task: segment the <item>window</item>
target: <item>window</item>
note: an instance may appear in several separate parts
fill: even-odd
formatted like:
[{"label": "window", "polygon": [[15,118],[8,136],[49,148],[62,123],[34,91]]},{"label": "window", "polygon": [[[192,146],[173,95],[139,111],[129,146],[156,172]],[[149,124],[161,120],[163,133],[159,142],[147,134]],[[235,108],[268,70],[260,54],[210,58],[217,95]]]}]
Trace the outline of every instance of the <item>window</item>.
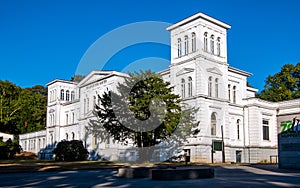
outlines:
[{"label": "window", "polygon": [[84,113],[86,113],[86,99],[84,99]]},{"label": "window", "polygon": [[236,86],[233,86],[233,103],[236,103]]},{"label": "window", "polygon": [[66,125],[68,125],[68,114],[66,114]]},{"label": "window", "polygon": [[179,37],[178,41],[178,45],[177,43],[178,47],[178,57],[181,57],[182,55],[182,47],[181,40]]},{"label": "window", "polygon": [[50,103],[53,99],[53,93],[54,92],[50,91],[50,97],[49,95]]},{"label": "window", "polygon": [[182,98],[185,98],[185,80],[183,79],[181,79],[181,94]]},{"label": "window", "polygon": [[68,133],[66,133],[66,140],[68,140]]},{"label": "window", "polygon": [[269,140],[269,121],[268,120],[264,120],[262,121],[263,127],[263,140]]},{"label": "window", "polygon": [[189,52],[189,43],[188,39],[189,41],[188,36],[185,36],[184,44],[185,52],[184,50],[184,55],[187,55]]},{"label": "window", "polygon": [[238,118],[237,123],[237,138],[239,141],[240,137],[240,120]]},{"label": "window", "polygon": [[195,52],[196,50],[196,36],[194,32],[192,34],[192,52]]},{"label": "window", "polygon": [[204,51],[207,52],[208,50],[208,42],[207,35],[208,35],[206,31],[204,34]]},{"label": "window", "polygon": [[212,95],[212,77],[209,77],[208,82],[208,96],[211,97]]},{"label": "window", "polygon": [[75,134],[76,133],[72,132],[72,140],[75,140]]},{"label": "window", "polygon": [[87,98],[87,111],[88,113],[90,109],[89,106],[89,98]]},{"label": "window", "polygon": [[216,78],[215,81],[215,97],[218,98],[218,78]]},{"label": "window", "polygon": [[228,98],[230,102],[231,100],[231,86],[232,85],[228,84]]},{"label": "window", "polygon": [[96,96],[94,96],[93,99],[93,109],[95,107],[96,103]]},{"label": "window", "polygon": [[190,77],[188,77],[188,95],[189,97],[192,96],[192,78]]},{"label": "window", "polygon": [[210,50],[211,54],[214,54],[214,35],[211,35],[210,40]]},{"label": "window", "polygon": [[220,40],[221,40],[219,36],[217,39],[217,56],[220,56],[221,54]]},{"label": "window", "polygon": [[75,114],[76,113],[72,112],[72,124],[75,124]]},{"label": "window", "polygon": [[61,89],[60,98],[62,100],[64,100],[64,89]]},{"label": "window", "polygon": [[212,113],[211,118],[211,135],[214,136],[216,135],[216,113]]},{"label": "window", "polygon": [[71,91],[71,101],[75,100],[75,92],[73,91]]},{"label": "window", "polygon": [[68,89],[66,92],[66,101],[69,101],[70,99],[70,93]]},{"label": "window", "polygon": [[50,137],[50,145],[54,144],[53,143],[53,134],[51,132]]}]

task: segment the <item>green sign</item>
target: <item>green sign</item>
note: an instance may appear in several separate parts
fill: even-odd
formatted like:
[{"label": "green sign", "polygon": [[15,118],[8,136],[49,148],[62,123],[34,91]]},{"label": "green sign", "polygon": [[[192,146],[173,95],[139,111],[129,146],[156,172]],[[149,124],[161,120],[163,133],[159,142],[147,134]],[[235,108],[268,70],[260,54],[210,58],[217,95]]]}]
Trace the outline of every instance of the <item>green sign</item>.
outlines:
[{"label": "green sign", "polygon": [[222,151],[223,149],[222,144],[223,146],[223,142],[221,141],[214,140],[213,143],[213,151]]}]

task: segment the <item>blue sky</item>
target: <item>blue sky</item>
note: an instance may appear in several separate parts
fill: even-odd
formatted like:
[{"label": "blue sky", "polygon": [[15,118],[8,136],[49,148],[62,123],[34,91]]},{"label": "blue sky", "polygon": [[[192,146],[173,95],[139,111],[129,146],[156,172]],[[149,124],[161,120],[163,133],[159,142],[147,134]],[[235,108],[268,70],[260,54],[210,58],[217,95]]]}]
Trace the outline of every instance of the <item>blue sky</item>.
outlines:
[{"label": "blue sky", "polygon": [[[241,1],[235,0],[180,0],[164,1],[160,0],[138,1],[133,0],[87,1],[47,0],[42,1],[34,0],[20,1],[12,0],[0,0],[0,79],[11,81],[22,87],[30,87],[36,85],[43,85],[56,78],[69,79],[75,74],[77,66],[88,48],[98,39],[105,34],[121,26],[135,22],[152,21],[158,21],[172,23],[179,21],[198,12],[202,12],[233,26],[228,32],[228,63],[232,66],[253,73],[249,80],[250,84],[259,89],[263,89],[265,77],[280,71],[281,66],[288,63],[295,64],[300,61],[300,1],[294,0],[245,0]],[[115,60],[106,69],[118,69],[128,62],[144,57],[153,56],[164,58],[169,58],[169,49],[165,46],[153,44],[125,48],[114,56]]]}]

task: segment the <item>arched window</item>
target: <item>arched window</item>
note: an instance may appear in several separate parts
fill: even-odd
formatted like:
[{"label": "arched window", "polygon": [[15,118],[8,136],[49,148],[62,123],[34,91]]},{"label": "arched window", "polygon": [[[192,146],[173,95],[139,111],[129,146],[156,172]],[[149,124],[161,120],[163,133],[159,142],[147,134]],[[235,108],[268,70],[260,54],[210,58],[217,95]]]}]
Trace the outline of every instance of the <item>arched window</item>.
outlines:
[{"label": "arched window", "polygon": [[185,98],[185,80],[183,79],[181,79],[181,94],[182,98]]},{"label": "arched window", "polygon": [[66,133],[66,140],[68,140],[68,133]]},{"label": "arched window", "polygon": [[212,95],[212,77],[210,76],[208,80],[208,96],[211,97]]},{"label": "arched window", "polygon": [[211,54],[214,54],[214,35],[211,35],[210,40],[210,50]]},{"label": "arched window", "polygon": [[70,99],[70,93],[68,89],[66,92],[66,101],[69,101]]},{"label": "arched window", "polygon": [[193,31],[192,36],[192,52],[195,52],[196,50],[196,35]]},{"label": "arched window", "polygon": [[189,97],[192,96],[192,78],[190,77],[188,77],[188,95]]},{"label": "arched window", "polygon": [[233,103],[236,103],[236,86],[233,86]]},{"label": "arched window", "polygon": [[75,134],[76,133],[72,132],[72,140],[75,140]]},{"label": "arched window", "polygon": [[240,120],[238,118],[237,123],[237,138],[239,141],[240,137]]},{"label": "arched window", "polygon": [[218,78],[216,78],[215,81],[215,97],[218,98]]},{"label": "arched window", "polygon": [[220,47],[221,43],[220,45],[221,40],[219,36],[217,39],[217,56],[220,56],[221,54],[221,45]]},{"label": "arched window", "polygon": [[51,132],[50,137],[50,145],[53,145],[54,141],[53,143],[53,134]]},{"label": "arched window", "polygon": [[231,100],[231,86],[232,85],[228,84],[228,95],[229,103]]},{"label": "arched window", "polygon": [[208,35],[206,31],[204,34],[204,51],[207,52],[208,50],[208,41],[207,37]]},{"label": "arched window", "polygon": [[184,55],[187,55],[189,52],[189,41],[188,36],[185,36],[184,39],[184,49],[185,47]]},{"label": "arched window", "polygon": [[217,124],[216,117],[216,113],[215,112],[211,114],[211,135],[214,136],[216,135],[216,122]]},{"label": "arched window", "polygon": [[49,97],[51,103],[53,99],[53,91],[50,91],[50,96]]},{"label": "arched window", "polygon": [[64,89],[61,89],[60,98],[62,100],[64,100]]},{"label": "arched window", "polygon": [[71,101],[75,100],[75,92],[73,91],[71,91]]},{"label": "arched window", "polygon": [[177,52],[178,53],[178,57],[181,57],[182,55],[182,47],[181,40],[179,37],[177,42],[178,44],[177,43],[178,47]]}]

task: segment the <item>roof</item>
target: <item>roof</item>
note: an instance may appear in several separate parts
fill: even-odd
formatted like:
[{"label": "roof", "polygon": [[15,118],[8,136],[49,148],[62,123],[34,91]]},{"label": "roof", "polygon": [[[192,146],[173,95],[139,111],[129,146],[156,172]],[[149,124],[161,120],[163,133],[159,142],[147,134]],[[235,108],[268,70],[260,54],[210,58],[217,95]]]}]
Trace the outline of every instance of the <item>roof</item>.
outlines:
[{"label": "roof", "polygon": [[201,18],[208,21],[213,23],[226,29],[230,29],[231,27],[231,26],[223,22],[218,20],[203,13],[199,12],[199,13],[193,15],[187,18],[172,25],[168,27],[167,28],[168,31],[170,31],[188,23],[197,19]]}]

